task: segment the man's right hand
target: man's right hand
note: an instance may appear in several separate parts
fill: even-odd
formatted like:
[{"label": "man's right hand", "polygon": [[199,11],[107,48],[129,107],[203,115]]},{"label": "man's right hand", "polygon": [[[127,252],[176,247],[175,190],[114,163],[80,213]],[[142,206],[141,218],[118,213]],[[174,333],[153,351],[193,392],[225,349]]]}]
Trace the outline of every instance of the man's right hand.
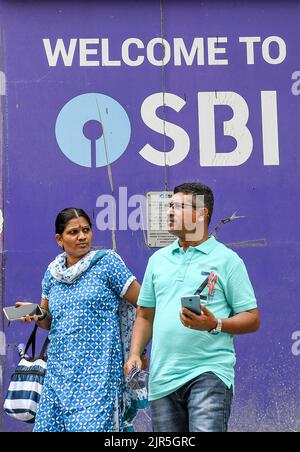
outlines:
[{"label": "man's right hand", "polygon": [[124,370],[125,376],[126,378],[128,374],[133,367],[135,367],[141,369],[142,369],[143,365],[141,357],[138,355],[130,355],[127,361],[124,366]]}]

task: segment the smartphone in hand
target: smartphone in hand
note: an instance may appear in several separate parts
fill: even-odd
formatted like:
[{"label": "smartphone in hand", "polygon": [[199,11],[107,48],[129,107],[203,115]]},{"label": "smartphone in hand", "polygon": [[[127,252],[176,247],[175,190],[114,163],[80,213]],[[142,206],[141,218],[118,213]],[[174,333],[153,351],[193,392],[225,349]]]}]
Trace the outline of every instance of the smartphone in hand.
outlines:
[{"label": "smartphone in hand", "polygon": [[200,298],[200,296],[198,295],[192,295],[190,296],[186,296],[181,298],[181,303],[182,307],[184,307],[188,309],[194,313],[198,315],[201,315]]},{"label": "smartphone in hand", "polygon": [[8,321],[12,322],[10,321],[18,320],[29,315],[29,317],[38,316],[43,316],[43,312],[38,304],[35,304],[31,303],[33,304],[28,304],[17,307],[15,306],[5,307],[4,306],[3,311]]}]

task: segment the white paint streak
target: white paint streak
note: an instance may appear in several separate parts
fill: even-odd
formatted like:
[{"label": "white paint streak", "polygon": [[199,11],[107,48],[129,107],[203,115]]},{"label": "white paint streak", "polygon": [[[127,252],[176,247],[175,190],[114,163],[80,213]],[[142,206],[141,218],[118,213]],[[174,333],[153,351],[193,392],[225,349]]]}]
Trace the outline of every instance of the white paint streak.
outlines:
[{"label": "white paint streak", "polygon": [[[0,362],[1,362],[6,355],[6,337],[4,332],[0,331]],[[0,363],[0,384],[0,388],[3,388],[3,376],[4,368],[2,363]]]},{"label": "white paint streak", "polygon": [[0,71],[0,95],[2,96],[6,95],[6,77],[4,72],[2,71]]},{"label": "white paint streak", "polygon": [[0,354],[1,356],[5,356],[6,354],[6,340],[5,333],[1,331],[0,332]]},{"label": "white paint streak", "polygon": [[2,211],[0,208],[0,234],[1,234],[3,230],[3,226],[4,220]]}]

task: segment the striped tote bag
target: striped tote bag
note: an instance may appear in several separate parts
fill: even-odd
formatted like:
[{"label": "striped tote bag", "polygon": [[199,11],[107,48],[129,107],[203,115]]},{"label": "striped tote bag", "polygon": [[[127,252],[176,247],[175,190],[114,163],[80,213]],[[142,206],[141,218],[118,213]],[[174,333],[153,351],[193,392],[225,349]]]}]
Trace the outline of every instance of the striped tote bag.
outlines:
[{"label": "striped tote bag", "polygon": [[[37,326],[36,325],[29,339],[25,349],[24,356],[19,363],[15,371],[12,375],[5,401],[4,406],[4,411],[15,419],[29,423],[33,423],[35,418],[47,368],[47,360],[46,353],[49,341],[48,338],[46,338],[39,356],[35,359],[35,349]],[[29,349],[31,345],[32,351],[32,358],[26,357]]]}]

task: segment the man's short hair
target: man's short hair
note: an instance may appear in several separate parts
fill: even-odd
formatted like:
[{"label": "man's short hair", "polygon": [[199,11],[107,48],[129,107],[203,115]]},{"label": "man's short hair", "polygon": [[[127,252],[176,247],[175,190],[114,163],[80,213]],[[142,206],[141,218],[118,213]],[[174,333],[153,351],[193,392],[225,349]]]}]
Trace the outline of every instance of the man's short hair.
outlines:
[{"label": "man's short hair", "polygon": [[175,187],[174,190],[174,194],[179,193],[190,194],[195,195],[195,198],[200,195],[204,197],[204,205],[208,211],[208,226],[210,223],[213,212],[214,202],[214,196],[212,190],[207,186],[200,183],[192,182],[190,183],[184,183]]}]

